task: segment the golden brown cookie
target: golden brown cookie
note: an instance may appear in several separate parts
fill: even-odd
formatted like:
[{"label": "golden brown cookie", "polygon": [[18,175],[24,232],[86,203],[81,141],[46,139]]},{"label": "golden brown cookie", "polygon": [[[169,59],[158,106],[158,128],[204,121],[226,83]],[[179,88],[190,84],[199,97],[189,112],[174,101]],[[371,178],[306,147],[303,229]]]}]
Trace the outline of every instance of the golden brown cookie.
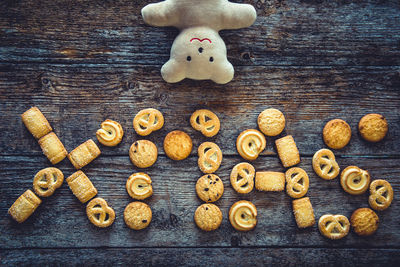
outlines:
[{"label": "golden brown cookie", "polygon": [[109,207],[107,202],[102,198],[97,197],[91,200],[88,204],[86,208],[86,210],[87,216],[91,223],[98,227],[104,228],[109,226],[114,222],[115,218],[115,214],[114,210],[110,207]]},{"label": "golden brown cookie", "polygon": [[323,139],[326,145],[331,148],[334,149],[340,149],[346,146],[349,142],[351,138],[351,129],[349,125],[343,120],[339,119],[336,119],[329,121],[325,126],[323,130]]},{"label": "golden brown cookie", "polygon": [[198,161],[198,165],[201,171],[206,174],[210,173],[214,173],[220,167],[222,159],[222,152],[218,145],[214,143],[210,142],[204,142],[199,146],[198,150],[198,154],[199,158]]},{"label": "golden brown cookie", "polygon": [[77,171],[67,178],[66,180],[70,188],[74,195],[78,198],[81,203],[85,203],[95,196],[97,194],[97,190],[92,183],[88,177],[81,171]]},{"label": "golden brown cookie", "polygon": [[207,202],[214,202],[221,198],[222,195],[224,191],[224,187],[222,181],[217,175],[213,174],[207,174],[199,178],[196,184],[196,192],[199,198],[204,201]]},{"label": "golden brown cookie", "polygon": [[318,225],[320,233],[324,236],[330,239],[336,240],[344,237],[348,234],[350,227],[350,223],[346,216],[341,215],[337,215],[327,214],[320,217]]},{"label": "golden brown cookie", "polygon": [[382,140],[386,135],[388,131],[388,123],[385,117],[379,114],[368,114],[361,118],[359,122],[358,127],[360,133],[363,139],[370,142],[378,142]]},{"label": "golden brown cookie", "polygon": [[390,206],[393,199],[393,189],[390,183],[385,180],[374,180],[370,185],[370,190],[369,203],[371,207],[375,210],[381,211],[386,209]]},{"label": "golden brown cookie", "polygon": [[336,161],[335,156],[331,150],[327,149],[321,149],[314,154],[312,161],[313,168],[316,174],[320,177],[326,180],[331,180],[337,177],[340,172],[340,168],[337,162]]},{"label": "golden brown cookie", "polygon": [[285,174],[281,172],[276,172],[266,171],[264,172],[256,172],[255,181],[255,186],[257,190],[262,191],[283,191],[285,188]]},{"label": "golden brown cookie", "polygon": [[146,228],[150,223],[152,219],[152,212],[150,207],[146,204],[142,202],[130,202],[126,207],[124,211],[124,220],[127,226],[132,229],[136,230],[140,230]]},{"label": "golden brown cookie", "polygon": [[292,201],[293,209],[293,211],[297,225],[300,228],[305,228],[313,226],[315,223],[315,219],[312,205],[309,198],[308,197],[304,197],[304,198],[297,199]]},{"label": "golden brown cookie", "polygon": [[243,200],[237,202],[232,205],[229,211],[229,219],[231,224],[236,230],[243,231],[249,231],[255,228],[255,227],[257,223],[257,210],[255,205],[249,201]]},{"label": "golden brown cookie", "polygon": [[278,135],[284,130],[285,126],[285,118],[282,112],[277,109],[271,108],[269,108],[260,113],[258,117],[258,125],[260,130],[267,136],[276,136]]},{"label": "golden brown cookie", "polygon": [[42,197],[48,197],[52,195],[55,191],[55,190],[61,186],[64,180],[64,176],[62,172],[58,169],[53,167],[49,167],[41,170],[36,174],[33,180],[33,187],[36,194]]},{"label": "golden brown cookie", "polygon": [[8,212],[14,220],[20,223],[24,222],[27,219],[33,214],[36,209],[41,203],[42,202],[31,190],[27,190],[17,199],[9,209]]},{"label": "golden brown cookie", "polygon": [[238,136],[236,143],[237,150],[238,152],[244,159],[249,160],[255,160],[264,149],[265,149],[266,145],[266,141],[265,137],[262,133],[257,130],[253,129],[249,129],[244,131]]},{"label": "golden brown cookie", "polygon": [[279,157],[282,163],[282,164],[285,168],[293,166],[299,163],[300,163],[300,155],[295,142],[292,136],[289,135],[282,138],[276,140],[275,142],[278,154]]},{"label": "golden brown cookie", "polygon": [[91,162],[98,157],[101,153],[100,149],[98,147],[95,142],[91,139],[88,140],[77,147],[72,151],[68,154],[68,157],[71,162],[76,169],[80,169],[82,168]]},{"label": "golden brown cookie", "polygon": [[194,219],[196,224],[201,230],[208,231],[212,231],[218,229],[221,224],[222,220],[222,213],[220,209],[216,205],[212,204],[203,204],[197,208],[195,212]]},{"label": "golden brown cookie", "polygon": [[23,122],[27,128],[36,139],[38,139],[46,135],[52,131],[52,128],[49,123],[45,117],[37,107],[33,107],[28,110],[24,112],[21,116]]},{"label": "golden brown cookie", "polygon": [[356,210],[355,210],[352,215],[350,221],[352,226],[355,233],[361,236],[368,236],[374,234],[378,228],[379,224],[379,218],[377,214],[372,210],[368,208],[360,208]]},{"label": "golden brown cookie", "polygon": [[136,167],[141,168],[147,168],[151,166],[156,162],[157,158],[158,151],[156,145],[152,142],[148,140],[138,140],[133,143],[130,148],[129,153],[129,154],[131,161]]},{"label": "golden brown cookie", "polygon": [[56,164],[63,160],[67,155],[68,153],[64,146],[57,136],[54,132],[52,132],[40,138],[38,142],[43,152],[43,153],[49,160],[52,164]]},{"label": "golden brown cookie", "polygon": [[182,131],[176,130],[167,134],[167,135],[164,140],[164,150],[167,156],[172,159],[175,160],[182,160],[187,158],[190,154],[192,150],[192,140],[189,135]]},{"label": "golden brown cookie", "polygon": [[368,172],[368,171],[363,170],[356,166],[349,166],[343,170],[341,174],[340,181],[342,188],[348,193],[353,195],[357,195],[362,194],[367,190],[370,183],[370,176]]},{"label": "golden brown cookie", "polygon": [[152,182],[150,176],[149,176],[145,173],[133,173],[129,178],[126,183],[126,189],[129,195],[133,198],[138,200],[142,200],[147,198],[151,196],[153,193],[152,185],[151,184]]},{"label": "golden brown cookie", "polygon": [[97,130],[96,135],[99,142],[104,145],[112,147],[118,145],[122,140],[124,133],[121,125],[117,122],[112,120],[106,119],[105,121],[101,123],[101,128]]},{"label": "golden brown cookie", "polygon": [[307,192],[309,187],[309,178],[306,172],[301,168],[297,167],[293,167],[293,168],[288,169],[285,174],[287,186],[286,187],[287,194],[293,198],[300,198],[304,196]]},{"label": "golden brown cookie", "polygon": [[162,128],[164,124],[164,118],[161,112],[157,110],[152,108],[147,108],[149,109],[144,109],[138,112],[133,121],[133,126],[137,134],[141,135],[142,136],[146,136],[150,134],[154,131],[158,130]]},{"label": "golden brown cookie", "polygon": [[231,184],[235,191],[239,193],[244,194],[251,192],[253,190],[254,184],[255,169],[251,164],[244,162],[243,162],[234,166],[234,167],[231,172],[230,177]]},{"label": "golden brown cookie", "polygon": [[200,109],[202,110],[198,110],[193,113],[190,119],[190,123],[192,127],[196,130],[201,132],[204,136],[209,137],[215,136],[219,131],[220,129],[220,121],[216,114],[215,114],[209,110],[205,109]]}]

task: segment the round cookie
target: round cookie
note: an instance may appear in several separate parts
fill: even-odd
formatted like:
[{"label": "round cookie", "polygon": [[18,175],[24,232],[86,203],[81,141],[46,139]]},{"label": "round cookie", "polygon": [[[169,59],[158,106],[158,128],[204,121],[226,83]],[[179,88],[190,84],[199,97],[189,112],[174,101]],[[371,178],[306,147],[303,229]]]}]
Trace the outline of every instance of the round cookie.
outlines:
[{"label": "round cookie", "polygon": [[326,145],[331,148],[334,149],[340,149],[346,146],[349,142],[351,138],[351,129],[349,125],[343,120],[339,119],[336,119],[329,121],[325,126],[323,130],[323,139]]},{"label": "round cookie", "polygon": [[164,150],[167,156],[172,159],[175,160],[182,160],[188,157],[190,154],[192,150],[192,140],[189,135],[182,131],[176,130],[167,134],[167,135],[164,140]]},{"label": "round cookie", "polygon": [[375,114],[371,113],[373,114],[368,114],[361,118],[359,122],[358,127],[360,133],[363,139],[370,142],[378,142],[382,140],[386,135],[388,131],[388,125],[387,121],[385,117],[379,114]]},{"label": "round cookie", "polygon": [[212,204],[203,204],[196,209],[194,217],[195,222],[197,226],[201,229],[205,231],[212,231],[217,229],[221,225],[222,219],[222,213],[220,209],[216,205]]},{"label": "round cookie", "polygon": [[152,217],[152,212],[149,206],[146,204],[142,202],[130,202],[126,207],[124,211],[124,220],[127,226],[132,229],[136,230],[140,230],[145,228],[150,224]]},{"label": "round cookie", "polygon": [[282,112],[277,109],[271,108],[267,109],[266,109],[259,114],[258,119],[258,125],[260,130],[267,136],[276,136],[278,135],[284,130],[285,126],[285,118]]},{"label": "round cookie", "polygon": [[156,145],[152,142],[148,140],[138,140],[131,145],[129,152],[129,154],[131,161],[136,167],[141,168],[146,168],[151,166],[155,163],[157,159],[157,155],[158,151]]},{"label": "round cookie", "polygon": [[222,195],[224,191],[224,186],[221,179],[216,175],[214,174],[208,174],[199,178],[196,184],[196,192],[199,198],[204,201],[207,202],[214,202],[218,200]]},{"label": "round cookie", "polygon": [[152,185],[151,184],[152,182],[150,176],[145,173],[133,173],[128,179],[126,183],[126,189],[129,195],[133,198],[138,200],[142,200],[147,198],[151,196],[153,193]]},{"label": "round cookie", "polygon": [[229,211],[229,219],[231,224],[236,230],[243,231],[248,231],[253,230],[257,223],[257,210],[255,206],[252,202],[244,200],[239,200],[241,201],[238,201],[232,205]]},{"label": "round cookie", "polygon": [[360,208],[356,210],[355,210],[352,215],[350,221],[355,233],[361,236],[368,236],[374,234],[378,228],[379,222],[379,218],[377,214],[372,210],[368,208]]}]

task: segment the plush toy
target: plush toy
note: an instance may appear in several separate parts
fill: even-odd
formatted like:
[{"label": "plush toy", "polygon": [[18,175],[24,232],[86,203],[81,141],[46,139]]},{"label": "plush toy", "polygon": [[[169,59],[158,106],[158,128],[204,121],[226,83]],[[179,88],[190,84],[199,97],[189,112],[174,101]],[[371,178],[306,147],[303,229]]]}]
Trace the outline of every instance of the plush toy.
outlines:
[{"label": "plush toy", "polygon": [[225,44],[218,32],[223,29],[237,29],[247,27],[253,24],[256,18],[256,12],[253,6],[246,4],[242,4],[232,3],[227,0],[167,0],[161,2],[147,5],[141,11],[144,21],[149,24],[155,26],[173,26],[181,30],[180,34],[176,38],[172,46],[170,56],[170,60],[162,66],[161,73],[164,80],[170,83],[178,82],[186,78],[198,80],[210,79],[219,84],[224,84],[232,80],[234,73],[233,65],[227,60],[227,53]]}]

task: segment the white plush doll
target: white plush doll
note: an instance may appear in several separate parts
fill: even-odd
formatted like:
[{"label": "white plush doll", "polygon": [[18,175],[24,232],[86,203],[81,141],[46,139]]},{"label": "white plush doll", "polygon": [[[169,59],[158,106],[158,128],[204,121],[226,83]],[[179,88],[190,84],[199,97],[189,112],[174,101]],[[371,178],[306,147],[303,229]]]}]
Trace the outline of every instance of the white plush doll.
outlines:
[{"label": "white plush doll", "polygon": [[166,82],[173,83],[178,82],[186,78],[198,80],[210,79],[219,84],[224,84],[232,80],[234,73],[233,65],[227,60],[227,53],[225,44],[218,32],[223,29],[237,29],[247,27],[253,24],[256,18],[256,12],[253,6],[246,4],[242,4],[232,3],[227,0],[166,0],[161,2],[145,6],[141,11],[144,21],[149,24],[155,26],[173,26],[181,30],[180,34],[175,39],[172,46],[170,56],[170,60],[164,64],[161,70],[162,77]]}]

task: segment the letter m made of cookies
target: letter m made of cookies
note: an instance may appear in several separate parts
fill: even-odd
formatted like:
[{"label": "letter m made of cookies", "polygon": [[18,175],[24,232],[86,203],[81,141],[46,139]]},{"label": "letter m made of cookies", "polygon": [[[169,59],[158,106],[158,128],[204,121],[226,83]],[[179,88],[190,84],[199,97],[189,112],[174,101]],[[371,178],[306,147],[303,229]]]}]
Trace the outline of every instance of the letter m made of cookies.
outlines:
[{"label": "letter m made of cookies", "polygon": [[165,81],[171,83],[178,82],[186,78],[197,80],[205,80],[210,79],[219,84],[225,84],[232,80],[234,73],[233,65],[227,60],[227,50],[224,42],[218,32],[224,29],[238,29],[251,26],[254,22],[256,18],[256,11],[252,5],[233,3],[226,0],[166,0],[161,2],[147,5],[141,11],[144,21],[148,24],[159,27],[166,26],[172,26],[177,28],[181,31],[172,44],[170,55],[170,59],[162,66],[161,71],[162,76]]}]

